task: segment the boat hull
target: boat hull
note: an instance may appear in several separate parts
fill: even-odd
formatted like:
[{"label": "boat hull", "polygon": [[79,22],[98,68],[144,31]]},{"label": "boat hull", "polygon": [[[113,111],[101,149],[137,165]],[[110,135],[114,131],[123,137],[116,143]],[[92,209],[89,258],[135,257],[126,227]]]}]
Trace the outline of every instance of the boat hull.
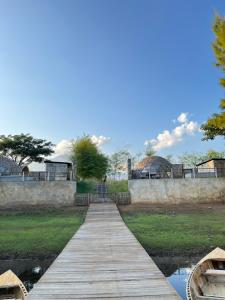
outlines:
[{"label": "boat hull", "polygon": [[187,283],[186,294],[188,300],[220,300],[225,299],[225,251],[219,248],[217,248],[205,257],[195,266],[190,275]]}]

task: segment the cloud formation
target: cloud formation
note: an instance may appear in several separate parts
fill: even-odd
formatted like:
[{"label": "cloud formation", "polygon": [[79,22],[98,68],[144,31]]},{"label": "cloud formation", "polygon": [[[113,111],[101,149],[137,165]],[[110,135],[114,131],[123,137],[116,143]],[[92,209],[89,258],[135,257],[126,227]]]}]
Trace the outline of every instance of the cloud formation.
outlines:
[{"label": "cloud formation", "polygon": [[72,145],[72,141],[64,139],[62,140],[57,144],[56,145],[54,148],[54,156],[56,156],[69,155],[71,151]]},{"label": "cloud formation", "polygon": [[106,137],[101,135],[100,136],[92,135],[91,138],[92,142],[98,146],[96,147],[100,147],[105,144],[109,142],[111,139],[110,137]]},{"label": "cloud formation", "polygon": [[[70,156],[73,140],[69,140],[63,139],[54,147],[54,152],[53,156],[55,157],[62,156]],[[93,143],[97,145],[97,147],[102,148],[100,147],[107,143],[112,139],[110,137],[106,137],[102,135],[99,136],[93,135],[90,137]]]},{"label": "cloud formation", "polygon": [[179,125],[175,127],[172,131],[166,130],[165,130],[161,133],[159,133],[155,139],[153,139],[145,141],[145,146],[150,146],[156,151],[162,150],[162,149],[171,147],[182,141],[185,136],[188,136],[196,134],[195,133],[200,131],[200,127],[198,123],[194,121],[189,121],[188,117],[188,113],[181,113],[176,120],[176,124],[178,121]]}]

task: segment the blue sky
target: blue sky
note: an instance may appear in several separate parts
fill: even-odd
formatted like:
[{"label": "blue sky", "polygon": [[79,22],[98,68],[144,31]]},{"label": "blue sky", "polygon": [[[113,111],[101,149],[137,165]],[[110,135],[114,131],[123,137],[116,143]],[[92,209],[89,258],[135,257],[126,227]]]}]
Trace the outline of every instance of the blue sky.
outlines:
[{"label": "blue sky", "polygon": [[[0,0],[0,134],[28,132],[37,137],[44,137],[58,144],[62,140],[69,140],[85,133],[98,136],[110,137],[112,139],[103,148],[107,153],[126,147],[136,152],[144,149],[144,142],[149,139],[157,148],[160,155],[173,154],[178,155],[185,151],[205,151],[210,148],[223,151],[225,142],[219,138],[212,142],[201,142],[201,135],[196,128],[214,112],[218,111],[219,100],[225,95],[218,83],[221,73],[213,66],[214,58],[211,46],[214,36],[211,29],[215,10],[225,16],[225,5],[224,0],[67,0]],[[167,130],[172,141],[171,146],[158,143],[157,136]],[[175,121],[181,113],[188,113],[184,122]],[[182,131],[176,140],[172,131],[175,127]],[[194,127],[192,132],[187,130],[192,120]],[[164,133],[160,139],[167,138]]]}]

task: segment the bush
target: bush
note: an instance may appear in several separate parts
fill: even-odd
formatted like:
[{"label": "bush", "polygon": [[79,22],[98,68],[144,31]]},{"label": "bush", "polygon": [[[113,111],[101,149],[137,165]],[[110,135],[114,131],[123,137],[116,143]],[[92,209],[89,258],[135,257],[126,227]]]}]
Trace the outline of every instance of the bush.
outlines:
[{"label": "bush", "polygon": [[84,181],[78,181],[77,184],[77,193],[94,193],[96,190],[96,186],[97,182],[94,180],[86,180]]},{"label": "bush", "polygon": [[108,191],[109,193],[122,192],[128,192],[128,180],[118,180],[120,181],[115,180],[111,180],[107,182],[108,186]]}]

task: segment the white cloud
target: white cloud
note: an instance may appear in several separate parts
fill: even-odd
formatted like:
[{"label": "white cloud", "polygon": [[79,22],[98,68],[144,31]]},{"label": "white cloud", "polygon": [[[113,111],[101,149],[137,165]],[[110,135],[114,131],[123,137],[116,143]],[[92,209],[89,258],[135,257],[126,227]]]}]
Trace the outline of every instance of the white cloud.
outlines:
[{"label": "white cloud", "polygon": [[[59,142],[59,144],[58,142],[54,148],[54,152],[53,157],[64,156],[69,156],[71,151],[73,140],[69,140],[64,139]],[[103,135],[98,136],[94,135],[92,135],[91,138],[92,142],[98,146],[96,147],[100,147],[99,148],[110,141],[111,139],[111,138],[103,136]]]},{"label": "white cloud", "polygon": [[188,119],[188,113],[182,113],[178,116],[177,121],[181,124],[174,128],[173,130],[169,131],[170,130],[165,130],[161,133],[154,139],[149,140],[145,141],[145,146],[149,145],[154,149],[152,150],[158,151],[162,149],[171,147],[182,141],[184,137],[189,135],[193,135],[197,132],[200,131],[198,122],[190,121]]},{"label": "white cloud", "polygon": [[54,156],[69,155],[71,150],[72,144],[72,142],[73,141],[64,139],[62,140],[54,147],[54,152],[55,150]]},{"label": "white cloud", "polygon": [[100,147],[105,144],[109,142],[111,139],[110,137],[106,137],[101,135],[100,136],[92,135],[91,138],[92,142],[98,146],[96,147]]},{"label": "white cloud", "polygon": [[188,113],[182,113],[178,116],[177,121],[181,123],[185,123],[188,122]]}]

